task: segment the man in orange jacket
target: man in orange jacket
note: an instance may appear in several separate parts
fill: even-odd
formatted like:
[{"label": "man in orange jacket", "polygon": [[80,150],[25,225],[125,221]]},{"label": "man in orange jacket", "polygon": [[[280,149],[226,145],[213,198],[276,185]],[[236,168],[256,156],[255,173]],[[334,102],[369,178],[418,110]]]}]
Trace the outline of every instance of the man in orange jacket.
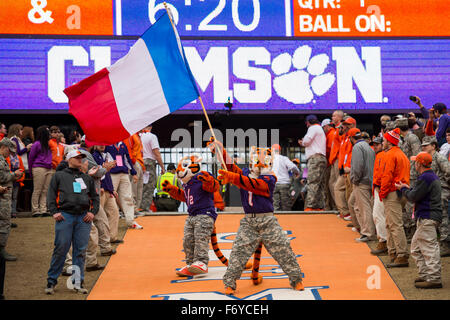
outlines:
[{"label": "man in orange jacket", "polygon": [[341,142],[339,150],[338,159],[339,176],[336,182],[334,190],[335,196],[336,204],[341,215],[346,221],[350,221],[351,219],[348,203],[348,199],[350,196],[351,191],[348,188],[349,183],[347,181],[347,177],[350,172],[351,162],[351,157],[352,145],[349,138],[348,133],[349,130],[356,127],[356,121],[353,117],[349,117],[343,122],[342,131],[340,131],[341,139],[340,137]]},{"label": "man in orange jacket", "polygon": [[138,133],[136,133],[131,136],[123,141],[127,148],[134,168],[136,170],[138,179],[137,183],[133,183],[130,175],[133,197],[135,204],[135,212],[141,215],[138,212],[142,211],[141,206],[143,190],[143,175],[145,171],[145,167],[143,158],[142,147],[142,143]]},{"label": "man in orange jacket", "polygon": [[373,198],[374,202],[373,207],[373,211],[372,213],[378,239],[377,247],[371,250],[371,254],[379,256],[387,254],[387,247],[386,240],[387,242],[386,220],[384,204],[380,199],[379,195],[381,182],[381,177],[383,173],[384,167],[384,157],[385,153],[382,147],[383,138],[377,136],[373,141],[374,150],[376,154],[374,166],[373,177]]},{"label": "man in orange jacket", "polygon": [[409,255],[407,249],[407,242],[403,226],[401,197],[397,192],[396,183],[404,183],[409,185],[410,177],[410,161],[398,146],[400,139],[400,129],[397,128],[384,134],[383,139],[383,149],[385,150],[384,161],[384,167],[381,179],[379,197],[384,204],[386,217],[387,243],[388,251],[391,261],[386,267],[409,267],[408,259]]},{"label": "man in orange jacket", "polygon": [[[323,188],[325,191],[326,198],[325,205],[325,210],[337,210],[335,203],[334,194],[334,182],[333,185],[333,189],[330,188],[330,179],[331,175],[332,167],[329,162],[330,162],[330,155],[336,130],[333,126],[330,119],[324,119],[321,124],[323,130],[324,130],[326,137],[326,150],[327,166],[323,182],[324,184]],[[336,177],[333,178],[336,179]]]},{"label": "man in orange jacket", "polygon": [[335,131],[330,137],[331,140],[330,153],[328,157],[328,162],[331,168],[328,188],[330,189],[330,192],[336,205],[336,197],[334,192],[336,181],[338,180],[339,174],[338,162],[337,160],[342,136],[339,135],[339,129],[342,125],[341,122],[343,118],[344,114],[342,110],[335,110],[332,115],[332,124],[334,125]]}]

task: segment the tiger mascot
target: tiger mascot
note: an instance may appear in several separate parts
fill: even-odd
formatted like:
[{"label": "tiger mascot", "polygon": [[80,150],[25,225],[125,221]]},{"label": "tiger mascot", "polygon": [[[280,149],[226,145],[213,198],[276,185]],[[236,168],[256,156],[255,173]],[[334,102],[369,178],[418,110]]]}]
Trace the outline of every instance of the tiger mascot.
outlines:
[{"label": "tiger mascot", "polygon": [[192,155],[181,158],[177,168],[177,176],[183,183],[184,190],[172,185],[167,180],[162,183],[163,191],[168,192],[172,198],[181,201],[186,202],[189,214],[185,222],[184,231],[183,246],[186,257],[186,265],[175,273],[179,276],[193,276],[199,274],[204,274],[208,272],[209,254],[209,239],[211,239],[213,249],[216,255],[223,264],[228,265],[228,260],[221,252],[217,242],[215,223],[217,216],[215,207],[223,210],[224,204],[219,192],[220,184],[212,175],[205,171],[200,171],[202,158],[196,155]]},{"label": "tiger mascot", "polygon": [[245,214],[241,221],[232,249],[227,270],[223,278],[225,289],[225,294],[230,295],[234,294],[236,289],[236,280],[239,279],[246,263],[256,249],[252,278],[255,284],[262,282],[262,277],[255,278],[259,267],[259,262],[256,258],[259,250],[259,257],[263,243],[269,253],[278,263],[284,272],[288,275],[291,287],[295,290],[304,290],[302,281],[301,270],[294,253],[287,238],[273,213],[273,193],[277,179],[272,170],[272,149],[251,147],[250,154],[250,168],[241,169],[235,165],[226,152],[222,144],[212,138],[208,146],[215,155],[217,145],[222,152],[223,159],[227,166],[227,170],[219,170],[218,180],[223,184],[231,183],[240,188],[241,199]]}]

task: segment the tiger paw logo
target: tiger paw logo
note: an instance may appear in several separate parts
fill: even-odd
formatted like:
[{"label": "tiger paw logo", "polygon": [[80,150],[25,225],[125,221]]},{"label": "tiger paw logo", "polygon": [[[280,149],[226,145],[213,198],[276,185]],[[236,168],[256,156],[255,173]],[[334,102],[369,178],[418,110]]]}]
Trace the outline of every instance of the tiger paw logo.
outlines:
[{"label": "tiger paw logo", "polygon": [[316,103],[315,96],[321,96],[327,92],[335,82],[335,76],[329,72],[325,73],[330,61],[328,55],[324,54],[319,54],[312,57],[312,49],[307,44],[296,49],[292,56],[288,53],[283,53],[277,56],[272,62],[271,68],[276,76],[273,83],[274,89],[279,96],[291,103],[299,104]]}]

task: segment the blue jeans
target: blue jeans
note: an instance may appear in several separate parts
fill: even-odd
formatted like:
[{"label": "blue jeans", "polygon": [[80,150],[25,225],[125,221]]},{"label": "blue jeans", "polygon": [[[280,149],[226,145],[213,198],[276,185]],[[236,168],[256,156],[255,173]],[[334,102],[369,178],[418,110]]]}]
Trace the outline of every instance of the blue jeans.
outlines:
[{"label": "blue jeans", "polygon": [[62,213],[65,220],[60,221],[55,223],[55,237],[54,248],[49,271],[47,281],[55,285],[57,284],[57,280],[63,269],[66,256],[72,244],[73,265],[79,266],[80,274],[80,281],[84,282],[84,270],[86,254],[92,223],[87,223],[83,221],[85,214],[81,215],[74,215],[63,212]]}]

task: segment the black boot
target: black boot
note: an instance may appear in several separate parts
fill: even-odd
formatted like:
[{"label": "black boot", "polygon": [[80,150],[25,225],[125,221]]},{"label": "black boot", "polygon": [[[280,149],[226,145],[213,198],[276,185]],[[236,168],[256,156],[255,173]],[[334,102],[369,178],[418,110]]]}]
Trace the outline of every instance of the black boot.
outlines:
[{"label": "black boot", "polygon": [[18,258],[14,256],[9,254],[10,253],[7,253],[4,247],[0,247],[0,254],[5,260],[6,261],[16,261],[17,259]]}]

